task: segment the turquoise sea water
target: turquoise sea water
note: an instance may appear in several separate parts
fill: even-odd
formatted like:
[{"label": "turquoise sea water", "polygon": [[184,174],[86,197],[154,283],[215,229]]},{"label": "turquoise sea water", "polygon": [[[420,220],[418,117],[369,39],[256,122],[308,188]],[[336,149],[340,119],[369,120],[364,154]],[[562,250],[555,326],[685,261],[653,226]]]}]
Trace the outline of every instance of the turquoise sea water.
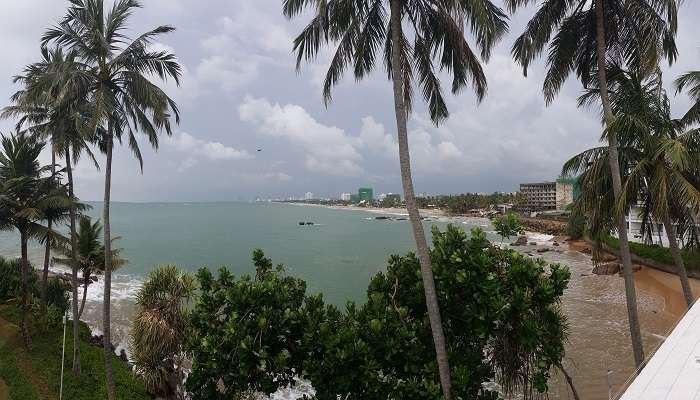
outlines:
[{"label": "turquoise sea water", "polygon": [[[124,249],[122,254],[130,263],[117,273],[123,278],[128,276],[139,282],[158,264],[174,264],[185,270],[194,271],[204,266],[214,269],[225,266],[238,275],[254,272],[251,255],[253,249],[260,248],[276,263],[283,263],[288,274],[306,279],[310,291],[322,292],[328,301],[340,305],[349,300],[361,301],[364,296],[367,285],[373,275],[384,268],[389,255],[406,252],[414,248],[410,227],[407,221],[374,220],[376,214],[360,211],[342,210],[292,204],[264,203],[117,203],[112,204],[112,235],[122,237],[115,245]],[[18,256],[16,234],[3,232],[0,236],[0,255]],[[33,244],[30,250],[32,260],[39,266],[44,253],[38,244]],[[94,218],[101,218],[102,203],[92,203],[93,208],[87,213]],[[427,230],[434,223],[443,229],[445,222],[424,222]],[[313,221],[315,226],[298,226],[300,221]]]}]

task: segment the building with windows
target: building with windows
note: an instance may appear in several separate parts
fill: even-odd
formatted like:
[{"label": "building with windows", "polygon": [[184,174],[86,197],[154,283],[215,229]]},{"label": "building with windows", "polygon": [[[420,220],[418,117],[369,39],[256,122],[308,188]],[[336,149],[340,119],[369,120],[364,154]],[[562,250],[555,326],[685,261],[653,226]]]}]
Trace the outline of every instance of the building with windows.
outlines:
[{"label": "building with windows", "polygon": [[359,188],[358,191],[358,198],[361,203],[361,201],[372,202],[374,198],[374,197],[372,188]]},{"label": "building with windows", "polygon": [[553,182],[525,183],[520,185],[521,200],[518,205],[520,209],[531,211],[563,210],[574,201],[574,184],[563,180]]},{"label": "building with windows", "polygon": [[[647,233],[645,238],[645,232],[641,229],[644,223],[643,208],[641,203],[630,207],[626,216],[628,235],[630,241],[641,243],[649,243],[659,245],[668,248],[670,245],[666,229],[662,222],[654,218],[650,218],[647,222]],[[678,245],[683,248],[686,244],[682,235],[678,235]],[[678,231],[678,225],[674,228]]]},{"label": "building with windows", "polygon": [[352,194],[350,193],[341,193],[340,196],[340,200],[345,201],[350,201],[352,196]]},{"label": "building with windows", "polygon": [[304,196],[305,201],[306,200],[310,200],[314,199],[314,194],[311,192],[306,192]]}]

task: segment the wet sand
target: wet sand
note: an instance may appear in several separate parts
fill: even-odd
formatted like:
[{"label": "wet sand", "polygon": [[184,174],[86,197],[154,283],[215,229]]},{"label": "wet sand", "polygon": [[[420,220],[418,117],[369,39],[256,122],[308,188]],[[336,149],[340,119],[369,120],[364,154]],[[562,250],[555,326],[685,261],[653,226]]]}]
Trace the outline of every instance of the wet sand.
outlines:
[{"label": "wet sand", "polygon": [[[600,276],[592,274],[591,256],[580,252],[584,245],[574,242],[562,249],[552,247],[552,251],[537,255],[549,262],[559,263],[569,266],[572,276],[563,300],[563,307],[570,324],[569,339],[566,348],[565,366],[574,379],[574,383],[582,399],[608,399],[609,387],[613,395],[620,391],[635,371],[628,328],[623,278],[618,275]],[[645,354],[649,355],[659,346],[686,311],[678,276],[644,266],[634,276]],[[550,398],[559,399],[574,399],[562,378],[557,375],[552,382]],[[696,295],[700,293],[700,280],[691,280]],[[610,387],[607,374],[609,370],[613,372],[609,375]]]}]

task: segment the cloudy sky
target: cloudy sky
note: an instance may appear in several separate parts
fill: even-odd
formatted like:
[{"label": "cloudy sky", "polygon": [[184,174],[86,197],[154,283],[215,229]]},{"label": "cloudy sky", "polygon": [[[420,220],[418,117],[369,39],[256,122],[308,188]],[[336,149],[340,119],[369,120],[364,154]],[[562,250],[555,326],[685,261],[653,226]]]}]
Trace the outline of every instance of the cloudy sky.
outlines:
[{"label": "cloudy sky", "polygon": [[[145,164],[143,175],[127,148],[119,148],[114,159],[113,199],[123,201],[190,201],[247,200],[257,197],[300,195],[309,191],[321,196],[337,196],[340,192],[355,191],[358,186],[373,186],[376,192],[400,192],[400,183],[391,88],[382,69],[359,84],[347,76],[334,92],[334,100],[327,109],[323,104],[320,85],[331,53],[322,54],[317,63],[296,71],[291,41],[306,21],[302,18],[288,22],[281,14],[281,0],[143,0],[144,8],[136,12],[130,25],[135,34],[162,24],[175,25],[177,32],[163,37],[155,46],[175,52],[185,71],[180,88],[169,82],[164,85],[180,106],[183,118],[173,138],[163,140],[157,153],[143,145]],[[516,190],[518,182],[553,179],[569,156],[596,144],[600,132],[599,118],[594,110],[578,110],[574,104],[581,87],[572,78],[552,106],[545,107],[541,92],[543,63],[535,64],[526,79],[510,57],[509,49],[532,11],[525,11],[512,17],[510,34],[499,44],[486,68],[489,87],[488,97],[478,106],[469,90],[449,99],[451,118],[437,129],[431,124],[423,106],[417,104],[408,124],[417,192],[450,193]],[[67,2],[60,0],[0,0],[0,42],[4,50],[0,67],[0,106],[7,105],[11,94],[18,89],[10,80],[27,64],[38,59],[40,34],[63,15]],[[687,2],[681,7],[678,40],[680,55],[678,62],[664,72],[667,82],[686,70],[700,69],[700,28],[694,21],[700,14],[698,2]],[[89,201],[102,198],[103,175],[86,162],[79,163],[76,174],[78,196]],[[684,95],[672,98],[678,114],[690,104]],[[13,121],[0,121],[0,132],[10,131]]]}]

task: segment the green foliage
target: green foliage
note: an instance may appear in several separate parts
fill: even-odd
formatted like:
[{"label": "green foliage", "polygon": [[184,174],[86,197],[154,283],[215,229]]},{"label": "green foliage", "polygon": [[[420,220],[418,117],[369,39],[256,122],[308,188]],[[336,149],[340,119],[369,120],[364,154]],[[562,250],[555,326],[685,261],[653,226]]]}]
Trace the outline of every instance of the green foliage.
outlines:
[{"label": "green foliage", "polygon": [[[227,399],[233,395],[253,390],[270,393],[292,381],[300,367],[304,355],[300,347],[305,335],[307,324],[306,285],[303,280],[282,276],[280,268],[273,272],[272,262],[263,255],[262,251],[256,250],[254,254],[256,277],[244,276],[237,280],[227,269],[221,268],[216,278],[206,269],[201,269],[197,275],[200,287],[200,296],[191,316],[192,331],[187,346],[192,355],[192,371],[187,380],[187,388],[197,399]],[[226,394],[220,393],[216,388],[220,379]]]},{"label": "green foliage", "polygon": [[[61,367],[61,348],[63,336],[63,325],[61,324],[39,334],[33,335],[33,349],[29,354],[16,343],[8,343],[4,348],[0,339],[0,378],[10,385],[10,393],[21,393],[16,396],[12,394],[11,399],[34,399],[40,397],[34,395],[38,389],[26,382],[32,382],[25,368],[27,362],[31,362],[32,372],[35,378],[47,384],[50,398],[58,398]],[[104,354],[102,348],[90,345],[88,341],[90,333],[88,326],[80,321],[81,360],[83,372],[79,378],[68,372],[64,376],[63,399],[88,400],[107,398],[104,380]],[[126,365],[114,355],[112,360],[116,384],[117,398],[135,400],[150,399],[142,383]],[[17,325],[20,318],[17,308],[12,306],[0,306],[0,317]],[[66,340],[66,355],[72,354],[73,345],[72,340]],[[72,337],[72,325],[69,321],[66,334],[67,339]],[[67,356],[66,365],[69,369],[70,362]],[[13,392],[12,386],[17,386],[17,392]],[[23,362],[18,362],[18,357],[22,358]]]},{"label": "green foliage", "polygon": [[137,373],[143,379],[148,391],[160,397],[171,398],[182,392],[180,387],[182,382],[181,365],[185,358],[183,345],[187,334],[187,313],[185,308],[194,291],[194,279],[191,275],[179,271],[174,265],[164,265],[151,272],[148,279],[138,293],[137,302],[139,309],[132,325],[131,336],[131,346],[134,368]]},{"label": "green foliage", "polygon": [[[20,277],[21,259],[16,259],[8,260],[0,256],[0,303],[20,298]],[[63,287],[58,279],[48,279],[47,286],[47,305],[56,308],[56,311],[62,314],[68,307],[69,300],[66,288]],[[39,287],[40,283],[31,262],[29,266],[28,285],[30,295],[36,298],[39,298]]]},{"label": "green foliage", "polygon": [[584,215],[576,210],[571,213],[567,222],[567,235],[572,239],[579,239],[583,237],[585,233],[586,225],[586,219]]},{"label": "green foliage", "polygon": [[[198,272],[202,293],[192,313],[192,331],[188,345],[193,357],[193,370],[186,384],[196,399],[223,399],[253,390],[269,393],[290,383],[296,374],[311,380],[319,400],[396,398],[440,399],[441,393],[432,337],[426,309],[419,263],[414,254],[390,257],[386,272],[377,274],[369,284],[367,300],[362,306],[349,302],[344,311],[324,304],[322,297],[306,295],[303,280],[283,276],[281,267],[273,271],[272,262],[257,249],[254,255],[257,274],[255,279],[245,276],[238,279],[222,268],[216,278],[205,268]],[[458,228],[450,225],[445,233],[434,229],[432,259],[438,297],[441,305],[456,399],[497,399],[497,393],[485,390],[483,383],[493,381],[500,383],[506,393],[523,392],[528,399],[546,391],[550,370],[560,364],[563,356],[567,325],[558,305],[569,278],[568,269],[553,264],[547,271],[543,263],[491,246],[482,231],[474,230],[470,239]]]},{"label": "green foliage", "polygon": [[524,230],[523,226],[519,222],[517,216],[513,213],[509,213],[505,215],[497,218],[492,221],[492,223],[496,231],[501,237],[502,239],[506,239],[516,235],[521,234]]},{"label": "green foliage", "polygon": [[39,396],[37,390],[29,379],[23,374],[16,357],[15,351],[11,351],[7,348],[0,347],[0,378],[8,385],[9,399],[39,400]]},{"label": "green foliage", "polygon": [[446,210],[452,214],[464,214],[474,209],[487,209],[492,206],[496,206],[500,204],[507,204],[516,202],[516,195],[508,193],[495,192],[491,194],[467,193],[456,195],[447,195],[415,198],[420,208],[425,208],[429,205],[433,205]]},{"label": "green foliage", "polygon": [[[20,259],[16,259],[8,260],[0,256],[0,302],[16,299],[20,299],[20,283],[21,261]],[[29,274],[29,283],[30,287],[35,287],[37,278],[35,274]],[[30,264],[30,270],[33,270],[31,266]]]},{"label": "green foliage", "polygon": [[[634,242],[629,242],[630,247],[630,251],[640,257],[648,259],[667,265],[674,265],[673,257],[669,248],[663,247],[656,244],[651,245]],[[700,252],[696,250],[682,249],[681,254],[683,258],[686,269],[690,271],[700,271]],[[602,237],[602,241],[606,244],[615,249],[619,249],[619,240],[611,236],[607,235]]]}]

